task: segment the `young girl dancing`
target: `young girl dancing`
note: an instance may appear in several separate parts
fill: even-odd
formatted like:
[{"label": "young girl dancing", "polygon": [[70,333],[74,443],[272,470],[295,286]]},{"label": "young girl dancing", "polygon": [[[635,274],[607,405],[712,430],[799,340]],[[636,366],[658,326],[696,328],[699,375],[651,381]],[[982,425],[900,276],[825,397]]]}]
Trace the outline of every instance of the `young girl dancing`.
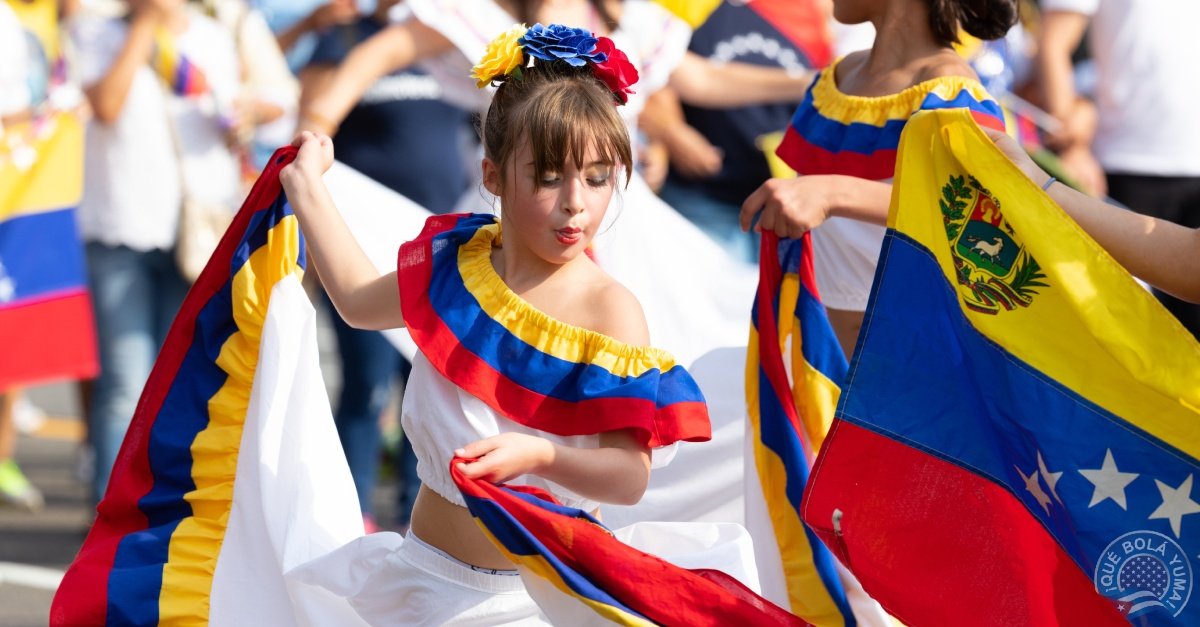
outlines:
[{"label": "young girl dancing", "polygon": [[483,123],[483,185],[502,200],[502,217],[463,214],[430,218],[421,237],[401,247],[397,271],[380,276],[344,225],[320,177],[334,159],[330,138],[304,131],[294,142],[300,153],[279,177],[308,240],[314,265],[339,313],[350,325],[371,330],[407,326],[418,346],[401,418],[418,458],[421,483],[408,537],[398,544],[378,545],[370,583],[343,591],[360,614],[395,624],[536,624],[543,619],[513,567],[476,526],[448,470],[454,456],[478,459],[460,469],[470,478],[542,486],[566,505],[594,512],[598,503],[637,503],[647,485],[653,447],[709,438],[708,418],[697,386],[668,353],[649,347],[646,322],[636,298],[585,255],[619,184],[629,181],[632,156],[628,133],[615,106],[624,101],[628,68],[611,42],[574,28],[515,28],[496,40],[475,72],[481,83],[499,85]]}]

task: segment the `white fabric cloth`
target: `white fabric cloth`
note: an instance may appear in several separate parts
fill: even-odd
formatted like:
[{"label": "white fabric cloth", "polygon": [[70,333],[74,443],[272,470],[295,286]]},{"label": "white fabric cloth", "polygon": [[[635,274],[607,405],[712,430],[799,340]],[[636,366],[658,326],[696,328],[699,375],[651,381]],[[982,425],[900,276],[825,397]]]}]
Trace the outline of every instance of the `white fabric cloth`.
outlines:
[{"label": "white fabric cloth", "polygon": [[232,506],[213,577],[209,615],[211,625],[269,625],[283,627],[298,625],[354,625],[357,618],[342,596],[283,577],[286,571],[329,553],[363,535],[363,523],[352,478],[338,439],[318,361],[315,312],[297,277],[284,278],[272,289],[238,454]]},{"label": "white fabric cloth", "polygon": [[811,232],[815,262],[814,271],[823,304],[831,309],[862,312],[866,309],[875,272],[876,265],[886,231],[884,227],[846,218],[831,217]]},{"label": "white fabric cloth", "polygon": [[[465,507],[466,503],[449,473],[449,464],[455,449],[491,436],[511,432],[540,436],[552,442],[575,448],[598,449],[599,439],[598,435],[558,436],[521,425],[499,414],[488,405],[448,380],[437,371],[423,354],[419,353],[412,358],[412,369],[405,391],[402,412],[402,425],[418,460],[417,472],[423,484],[453,503]],[[537,476],[525,475],[509,482],[516,485],[532,485],[548,491],[566,506],[592,511],[599,505],[563,487]]]},{"label": "white fabric cloth", "polygon": [[[366,535],[287,573],[287,580],[326,593],[345,598],[356,614],[355,619],[344,624],[394,625],[398,627],[416,625],[569,625],[573,627],[601,627],[613,624],[581,602],[562,593],[550,583],[522,567],[518,569],[520,576],[490,574],[465,565],[418,540],[389,532]],[[750,537],[740,525],[697,523],[641,523],[613,531],[618,540],[684,568],[715,568],[737,579],[753,591],[759,589]]]},{"label": "white fabric cloth", "polygon": [[1196,75],[1196,59],[1200,57],[1200,40],[1193,31],[1200,22],[1200,4],[1194,0],[1043,0],[1041,10],[1080,13],[1091,17],[1089,38],[1097,72],[1096,101],[1099,120],[1092,151],[1107,172],[1164,176],[1200,176],[1200,119],[1192,109],[1200,99],[1200,82],[1186,77]]},{"label": "white fabric cloth", "polygon": [[[196,11],[190,11],[188,29],[175,37],[179,51],[203,71],[213,96],[190,99],[169,97],[149,64],[138,67],[118,119],[111,126],[94,119],[89,122],[85,145],[84,192],[78,215],[84,239],[143,251],[173,247],[176,238],[182,191],[168,116],[178,134],[188,190],[198,198],[228,206],[232,214],[241,199],[238,163],[227,147],[219,117],[237,93],[239,72],[233,39],[218,23]],[[123,20],[85,16],[71,22],[70,35],[77,53],[80,81],[85,87],[95,84],[107,74],[123,47],[129,27]]]},{"label": "white fabric cloth", "polygon": [[344,597],[353,609],[358,620],[370,625],[479,627],[497,625],[542,626],[549,625],[517,574],[492,574],[474,569],[445,555],[411,535],[405,538],[391,532],[382,532],[361,537],[321,558],[287,573],[289,579]]}]

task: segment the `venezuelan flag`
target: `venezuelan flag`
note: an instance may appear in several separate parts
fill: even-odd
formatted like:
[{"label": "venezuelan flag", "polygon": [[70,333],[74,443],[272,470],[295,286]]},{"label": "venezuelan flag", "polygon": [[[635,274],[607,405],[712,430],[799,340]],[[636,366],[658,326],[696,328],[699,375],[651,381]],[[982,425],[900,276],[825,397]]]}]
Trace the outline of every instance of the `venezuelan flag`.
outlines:
[{"label": "venezuelan flag", "polygon": [[117,460],[95,523],[54,598],[50,619],[55,625],[146,624],[207,624],[214,574],[231,515],[239,450],[272,288],[286,280],[299,281],[305,260],[304,241],[278,181],[279,171],[294,158],[295,148],[284,148],[276,153],[183,304],[146,385]]},{"label": "venezuelan flag", "polygon": [[441,374],[509,418],[524,425],[559,435],[578,435],[630,428],[646,446],[661,447],[680,440],[701,441],[712,437],[707,409],[697,383],[667,352],[652,348],[628,346],[601,334],[562,323],[528,305],[506,286],[491,265],[490,252],[501,231],[492,215],[458,214],[430,217],[421,235],[401,247],[397,263],[403,313],[409,331],[421,351]]},{"label": "venezuelan flag", "polygon": [[1200,347],[1147,292],[989,141],[966,110],[922,112],[910,120],[902,139],[887,232],[873,293],[833,427],[815,466],[804,504],[804,518],[892,615],[909,624],[1034,625],[1051,624],[1103,625],[1108,624],[1189,625],[1200,624],[1200,604],[1193,593],[1200,552],[1200,504],[1193,485],[1200,469]]},{"label": "venezuelan flag", "polygon": [[0,146],[0,347],[0,391],[15,385],[34,383],[57,378],[86,378],[96,374],[98,367],[92,306],[87,290],[85,264],[74,214],[82,193],[83,137],[81,123],[71,114],[61,113],[4,129],[5,146]]},{"label": "venezuelan flag", "polygon": [[777,153],[797,172],[803,175],[822,174],[839,174],[875,180],[889,179],[893,176],[898,144],[907,120],[917,111],[956,108],[969,110],[979,124],[1004,130],[1004,115],[1002,109],[977,80],[959,76],[941,77],[922,82],[896,94],[880,97],[859,97],[842,93],[836,84],[837,61],[819,74],[794,114]]},{"label": "venezuelan flag", "polygon": [[[782,241],[772,232],[763,233],[759,284],[752,316],[746,375],[748,436],[753,454],[753,468],[747,468],[747,524],[756,538],[756,555],[766,595],[816,625],[856,625],[834,558],[800,519],[800,504],[812,461],[830,425],[847,364],[821,304],[815,280],[810,235]],[[783,348],[791,341],[790,378],[784,361]],[[750,476],[757,479],[758,485],[751,485]]]},{"label": "venezuelan flag", "polygon": [[178,50],[173,37],[168,32],[159,30],[155,37],[155,46],[151,58],[151,65],[162,81],[177,95],[187,97],[195,97],[208,93],[209,87],[203,71]]},{"label": "venezuelan flag", "polygon": [[456,463],[469,460],[456,458],[450,462],[450,472],[481,529],[512,562],[526,568],[615,624],[634,626],[667,625],[709,626],[746,625],[806,625],[804,621],[762,598],[735,579],[717,570],[686,570],[621,543],[598,521],[583,511],[559,505],[548,493],[531,486],[511,487],[463,477]]}]

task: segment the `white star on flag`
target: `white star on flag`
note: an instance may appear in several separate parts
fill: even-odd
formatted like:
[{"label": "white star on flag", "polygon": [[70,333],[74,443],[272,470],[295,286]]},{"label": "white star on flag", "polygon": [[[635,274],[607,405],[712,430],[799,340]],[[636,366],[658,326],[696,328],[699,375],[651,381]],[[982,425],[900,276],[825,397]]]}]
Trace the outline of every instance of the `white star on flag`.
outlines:
[{"label": "white star on flag", "polygon": [[1089,507],[1093,507],[1107,499],[1111,499],[1123,509],[1127,510],[1125,488],[1140,475],[1136,473],[1124,473],[1119,471],[1112,454],[1111,449],[1106,449],[1105,459],[1100,469],[1080,469],[1078,472],[1094,484],[1095,488]]},{"label": "white star on flag", "polygon": [[1049,472],[1039,450],[1037,456],[1038,466],[1042,476],[1046,483],[1051,495],[1062,505],[1062,501],[1056,492],[1056,484],[1063,473],[1062,471],[1053,473]]},{"label": "white star on flag", "polygon": [[1156,479],[1155,482],[1163,499],[1163,503],[1150,515],[1148,519],[1168,519],[1172,529],[1177,538],[1181,538],[1181,527],[1182,517],[1189,514],[1200,513],[1200,504],[1190,498],[1193,476],[1189,475],[1178,488],[1174,488]]},{"label": "white star on flag", "polygon": [[1023,479],[1027,490],[1033,495],[1038,504],[1042,506],[1048,515],[1049,513],[1050,498],[1042,489],[1039,480],[1039,470],[1034,470],[1031,475],[1027,476],[1018,467],[1014,465],[1014,467]]}]

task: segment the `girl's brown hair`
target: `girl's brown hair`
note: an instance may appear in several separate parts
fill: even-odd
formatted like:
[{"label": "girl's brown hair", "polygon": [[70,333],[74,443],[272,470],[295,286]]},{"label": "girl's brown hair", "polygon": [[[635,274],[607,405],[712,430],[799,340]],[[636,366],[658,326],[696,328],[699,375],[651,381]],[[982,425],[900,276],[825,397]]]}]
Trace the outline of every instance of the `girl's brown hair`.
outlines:
[{"label": "girl's brown hair", "polygon": [[545,173],[559,170],[568,158],[581,169],[587,150],[594,147],[602,161],[626,168],[626,185],[632,173],[632,150],[627,129],[616,110],[614,96],[607,86],[593,75],[590,65],[576,68],[559,61],[546,63],[539,61],[534,66],[523,68],[518,76],[509,76],[499,85],[482,124],[482,136],[485,156],[497,165],[502,177],[509,160],[523,142],[528,141],[534,161],[535,185],[539,185]]},{"label": "girl's brown hair", "polygon": [[958,32],[959,26],[971,35],[983,40],[991,40],[1003,37],[1018,20],[1018,11],[1017,0],[929,0],[929,22],[935,38],[941,45],[950,45],[958,42]]}]

